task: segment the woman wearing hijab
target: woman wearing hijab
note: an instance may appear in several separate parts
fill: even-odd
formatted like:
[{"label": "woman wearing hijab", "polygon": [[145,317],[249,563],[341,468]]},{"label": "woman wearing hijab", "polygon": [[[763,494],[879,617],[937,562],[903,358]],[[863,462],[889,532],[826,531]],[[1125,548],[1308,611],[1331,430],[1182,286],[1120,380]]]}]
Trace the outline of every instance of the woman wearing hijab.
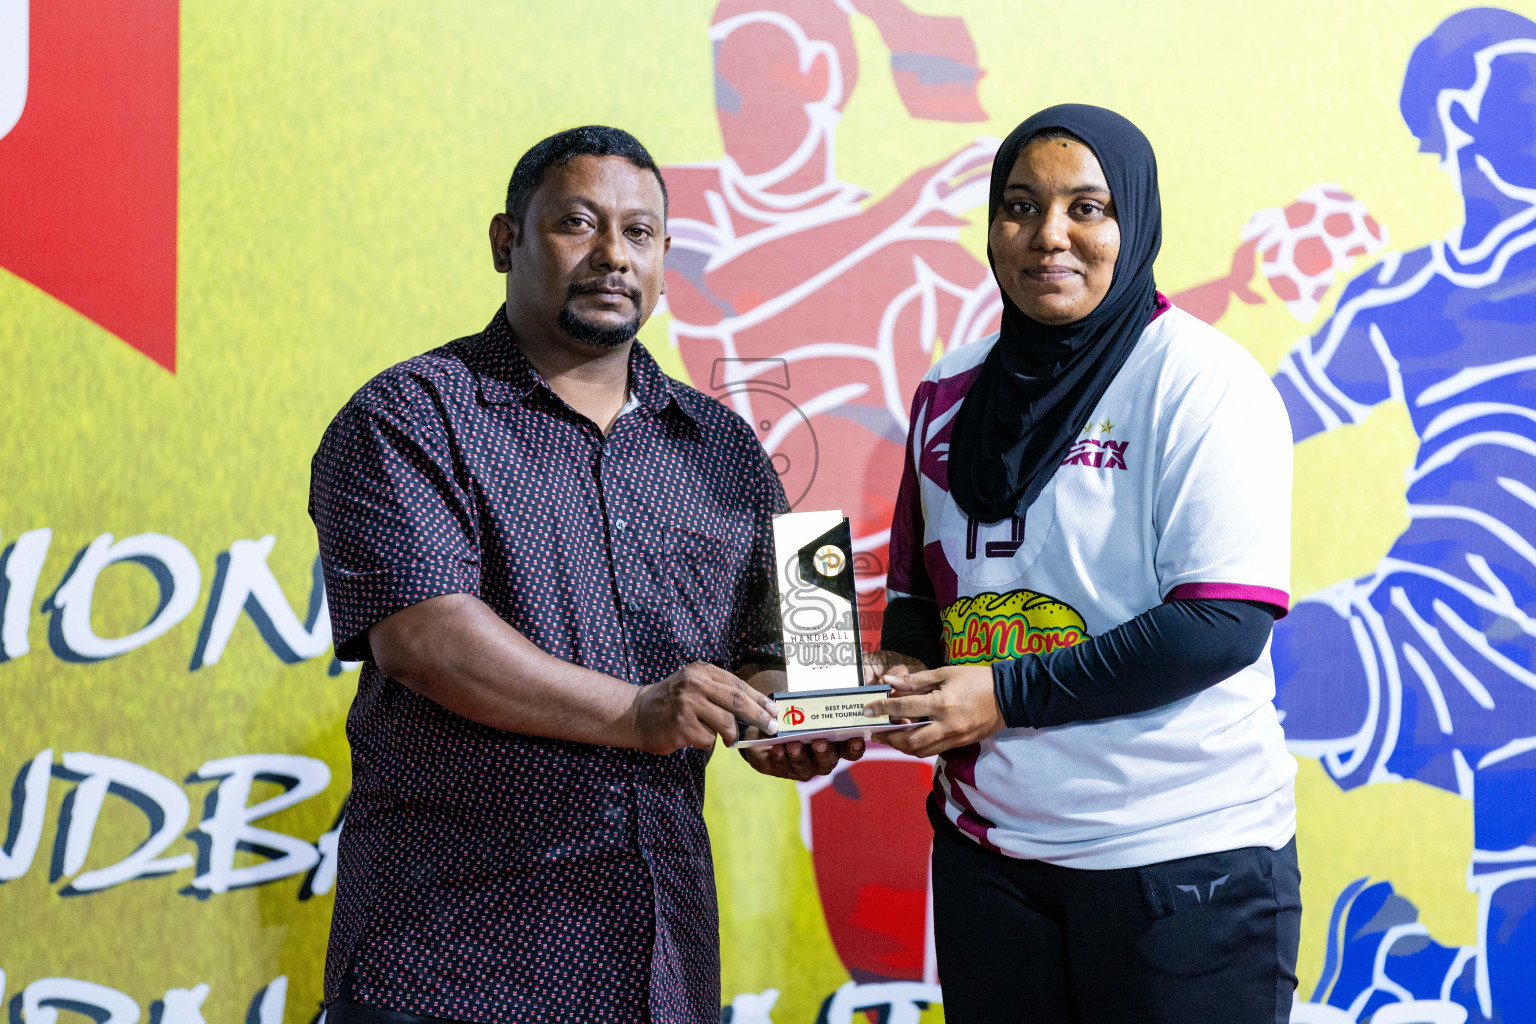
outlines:
[{"label": "woman wearing hijab", "polygon": [[931,721],[886,741],[916,756],[940,755],[929,810],[936,832],[932,863],[935,939],[947,1021],[1238,1024],[1289,1020],[1300,915],[1292,760],[1275,714],[1268,640],[1273,619],[1288,610],[1291,442],[1284,406],[1260,365],[1233,340],[1168,303],[1153,283],[1162,227],[1155,159],[1149,142],[1131,122],[1103,108],[1064,104],[1029,117],[1000,147],[991,178],[989,256],[1005,302],[1001,333],[943,357],[917,388],[892,538],[883,647],[923,662],[931,671],[891,670],[892,696],[870,710]]}]

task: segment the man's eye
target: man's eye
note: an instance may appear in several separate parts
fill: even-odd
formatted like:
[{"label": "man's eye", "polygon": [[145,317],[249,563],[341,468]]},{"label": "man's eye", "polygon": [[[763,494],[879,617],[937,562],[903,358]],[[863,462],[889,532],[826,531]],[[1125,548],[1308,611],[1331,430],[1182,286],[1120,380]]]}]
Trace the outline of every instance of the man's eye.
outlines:
[{"label": "man's eye", "polygon": [[633,237],[637,239],[642,239],[649,238],[651,233],[647,228],[637,226],[630,228],[628,233]]}]

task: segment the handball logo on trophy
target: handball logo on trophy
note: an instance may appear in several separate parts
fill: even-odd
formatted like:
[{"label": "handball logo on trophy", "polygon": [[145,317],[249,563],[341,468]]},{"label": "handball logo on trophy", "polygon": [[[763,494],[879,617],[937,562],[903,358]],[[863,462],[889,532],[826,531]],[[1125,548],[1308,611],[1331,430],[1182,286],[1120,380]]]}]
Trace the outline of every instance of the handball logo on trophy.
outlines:
[{"label": "handball logo on trophy", "polygon": [[841,574],[845,561],[843,554],[835,545],[825,545],[815,553],[813,562],[818,573],[823,576],[834,577]]}]

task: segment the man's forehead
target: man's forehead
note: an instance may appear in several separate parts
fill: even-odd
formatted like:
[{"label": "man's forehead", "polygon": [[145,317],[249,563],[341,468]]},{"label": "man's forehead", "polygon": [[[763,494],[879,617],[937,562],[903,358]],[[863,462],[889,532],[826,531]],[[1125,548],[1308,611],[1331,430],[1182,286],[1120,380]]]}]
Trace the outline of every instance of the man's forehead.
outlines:
[{"label": "man's forehead", "polygon": [[638,166],[622,156],[598,156],[582,154],[565,163],[549,167],[536,192],[536,197],[547,202],[560,203],[579,201],[651,208],[659,215],[663,207],[663,195],[657,175],[650,169]]}]

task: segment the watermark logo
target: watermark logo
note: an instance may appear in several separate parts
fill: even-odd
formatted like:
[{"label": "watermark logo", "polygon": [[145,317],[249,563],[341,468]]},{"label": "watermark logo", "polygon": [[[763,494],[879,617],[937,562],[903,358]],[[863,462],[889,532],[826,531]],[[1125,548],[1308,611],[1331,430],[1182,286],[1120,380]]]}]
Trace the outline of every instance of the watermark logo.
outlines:
[{"label": "watermark logo", "polygon": [[791,386],[788,360],[778,357],[760,359],[717,358],[711,367],[710,390],[715,396],[733,407],[753,428],[783,486],[791,509],[795,509],[809,493],[818,473],[820,450],[811,418],[789,396]]}]

